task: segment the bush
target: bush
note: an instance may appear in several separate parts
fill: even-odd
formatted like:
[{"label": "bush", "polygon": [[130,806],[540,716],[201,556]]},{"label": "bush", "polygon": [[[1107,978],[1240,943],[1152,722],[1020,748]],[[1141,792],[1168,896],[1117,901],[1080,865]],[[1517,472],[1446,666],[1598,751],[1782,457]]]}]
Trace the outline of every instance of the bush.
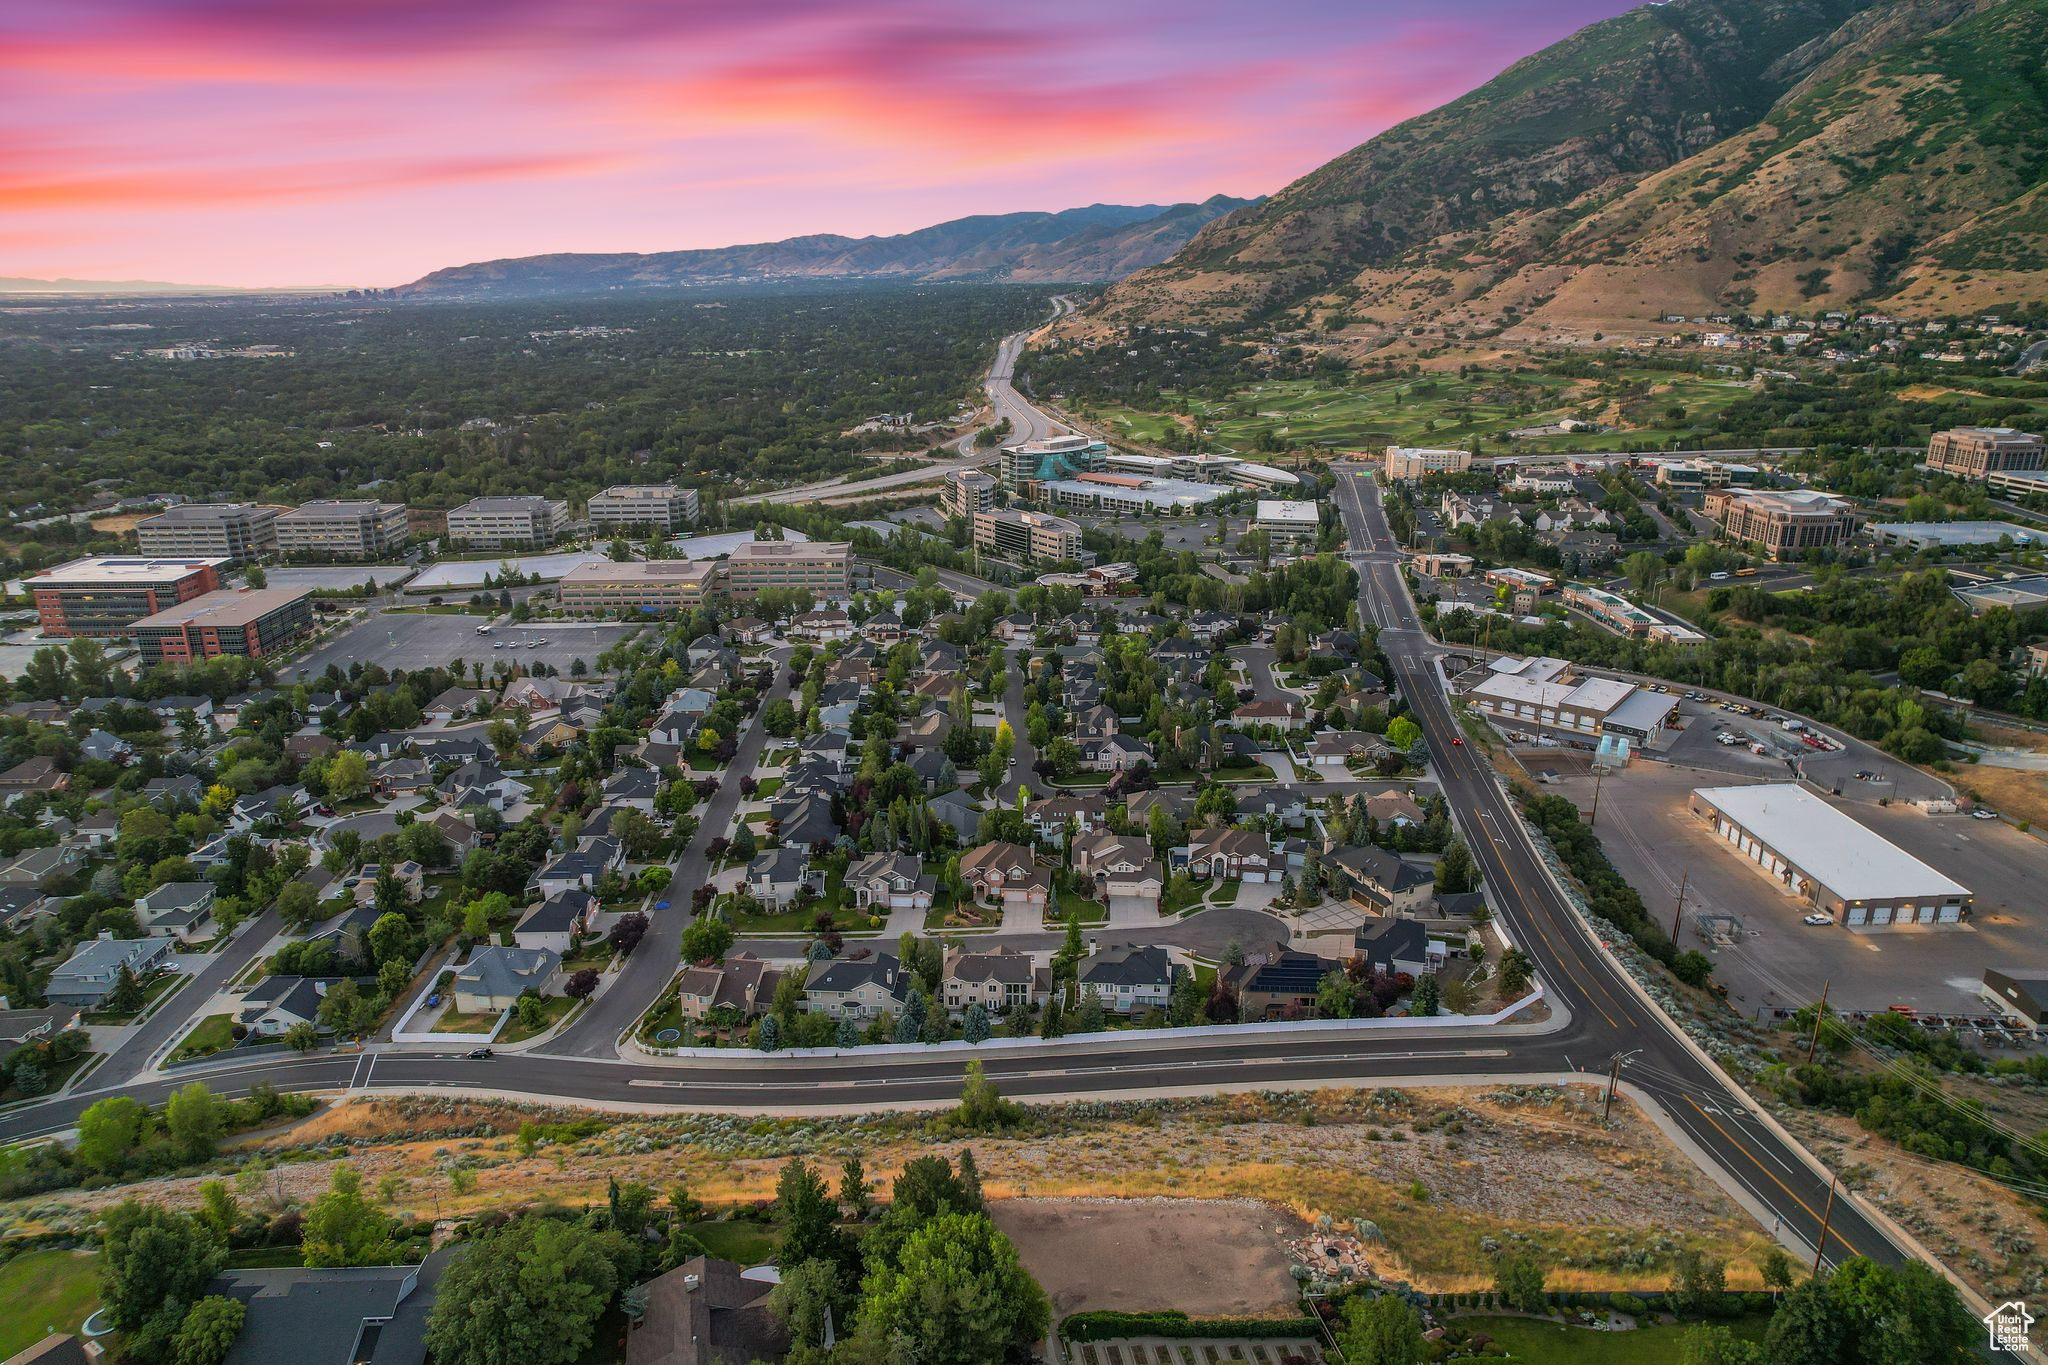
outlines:
[{"label": "bush", "polygon": [[1148,1336],[1182,1339],[1229,1337],[1265,1339],[1291,1337],[1320,1337],[1320,1326],[1315,1318],[1253,1319],[1226,1318],[1194,1319],[1179,1311],[1132,1313],[1105,1310],[1075,1314],[1065,1319],[1060,1327],[1063,1339],[1076,1343]]}]

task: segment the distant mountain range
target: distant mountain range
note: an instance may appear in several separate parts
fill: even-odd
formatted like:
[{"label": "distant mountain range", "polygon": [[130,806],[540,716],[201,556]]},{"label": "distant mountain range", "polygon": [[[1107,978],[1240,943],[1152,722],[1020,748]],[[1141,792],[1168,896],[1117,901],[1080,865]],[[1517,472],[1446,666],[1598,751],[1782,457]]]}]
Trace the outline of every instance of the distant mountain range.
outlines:
[{"label": "distant mountain range", "polygon": [[1131,206],[1098,204],[1064,211],[970,216],[895,236],[855,238],[828,234],[797,237],[769,243],[655,253],[564,253],[492,261],[439,270],[391,292],[401,296],[445,298],[521,298],[664,289],[746,281],[805,279],[995,280],[1060,283],[1105,282],[1168,259],[1211,220],[1258,202],[1218,195],[1200,203]]},{"label": "distant mountain range", "polygon": [[1377,136],[1264,200],[1211,223],[1167,263],[1129,276],[1067,325],[1071,332],[1115,332],[1132,325],[1255,324],[1345,338],[1418,324],[1458,337],[1573,335],[1675,315],[1874,308],[1910,315],[1976,311],[2048,298],[2048,0],[1670,0],[1595,24],[1515,65],[1466,96]]}]

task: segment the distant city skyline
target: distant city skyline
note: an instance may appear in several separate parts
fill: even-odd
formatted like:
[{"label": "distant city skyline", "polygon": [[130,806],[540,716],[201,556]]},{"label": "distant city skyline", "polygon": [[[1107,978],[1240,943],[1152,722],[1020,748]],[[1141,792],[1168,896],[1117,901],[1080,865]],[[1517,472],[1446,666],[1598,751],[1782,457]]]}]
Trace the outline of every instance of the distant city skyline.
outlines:
[{"label": "distant city skyline", "polygon": [[1291,0],[1253,6],[1216,0],[1103,4],[1058,0],[1019,13],[942,0],[777,0],[756,4],[643,0],[83,0],[0,10],[0,276],[144,279],[227,286],[396,285],[445,265],[558,251],[655,251],[771,240],[808,233],[891,234],[970,214],[1266,194],[1383,129],[1453,98],[1580,26],[1633,7],[1622,0]]}]

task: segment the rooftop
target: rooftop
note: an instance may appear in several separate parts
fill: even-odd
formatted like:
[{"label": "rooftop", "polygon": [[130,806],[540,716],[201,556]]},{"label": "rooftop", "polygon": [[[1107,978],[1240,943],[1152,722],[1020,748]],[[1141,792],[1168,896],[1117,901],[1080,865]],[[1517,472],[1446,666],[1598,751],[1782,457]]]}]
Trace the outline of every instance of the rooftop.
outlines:
[{"label": "rooftop", "polygon": [[277,510],[263,505],[236,503],[204,504],[192,503],[172,507],[145,519],[140,525],[157,526],[184,524],[215,524],[234,517],[249,516]]},{"label": "rooftop", "polygon": [[281,513],[279,518],[289,520],[376,515],[386,511],[399,509],[401,504],[388,504],[367,500],[315,500]]},{"label": "rooftop", "polygon": [[1298,523],[1313,527],[1319,522],[1319,512],[1315,503],[1309,501],[1291,500],[1272,500],[1260,499],[1257,504],[1257,520],[1262,521],[1282,521]]},{"label": "rooftop", "polygon": [[44,570],[31,579],[30,587],[58,583],[116,586],[127,584],[142,585],[185,576],[206,567],[221,571],[235,563],[232,559],[135,556],[102,556],[82,558]]},{"label": "rooftop", "polygon": [[590,585],[652,583],[705,583],[718,573],[717,561],[676,559],[638,562],[593,561],[579,565],[564,574],[560,581],[563,587]]},{"label": "rooftop", "polygon": [[139,632],[152,627],[200,626],[211,627],[238,627],[248,625],[267,615],[308,598],[308,590],[301,588],[217,590],[165,609],[135,622],[133,628]]},{"label": "rooftop", "polygon": [[845,542],[806,542],[750,540],[735,546],[730,552],[729,559],[733,562],[828,558],[838,560],[850,559],[852,546]]},{"label": "rooftop", "polygon": [[1857,900],[1923,895],[1968,896],[1970,891],[1796,784],[1779,783],[1695,789],[1693,793],[1751,832],[1760,834],[1776,852],[1844,899]]}]

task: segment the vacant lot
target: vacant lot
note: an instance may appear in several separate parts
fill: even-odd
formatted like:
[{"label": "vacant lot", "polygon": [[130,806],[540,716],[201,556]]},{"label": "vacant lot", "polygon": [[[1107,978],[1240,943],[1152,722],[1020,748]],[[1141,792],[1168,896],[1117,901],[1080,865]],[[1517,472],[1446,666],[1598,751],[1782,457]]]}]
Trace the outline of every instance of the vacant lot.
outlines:
[{"label": "vacant lot", "polygon": [[1024,1264],[1047,1291],[1057,1317],[1081,1311],[1178,1309],[1196,1316],[1254,1316],[1292,1312],[1298,1290],[1290,1275],[1285,1238],[1299,1231],[1299,1223],[1290,1213],[1250,1200],[1151,1199],[1024,1199],[1005,1200],[991,1205],[991,1217],[1016,1243]]}]

